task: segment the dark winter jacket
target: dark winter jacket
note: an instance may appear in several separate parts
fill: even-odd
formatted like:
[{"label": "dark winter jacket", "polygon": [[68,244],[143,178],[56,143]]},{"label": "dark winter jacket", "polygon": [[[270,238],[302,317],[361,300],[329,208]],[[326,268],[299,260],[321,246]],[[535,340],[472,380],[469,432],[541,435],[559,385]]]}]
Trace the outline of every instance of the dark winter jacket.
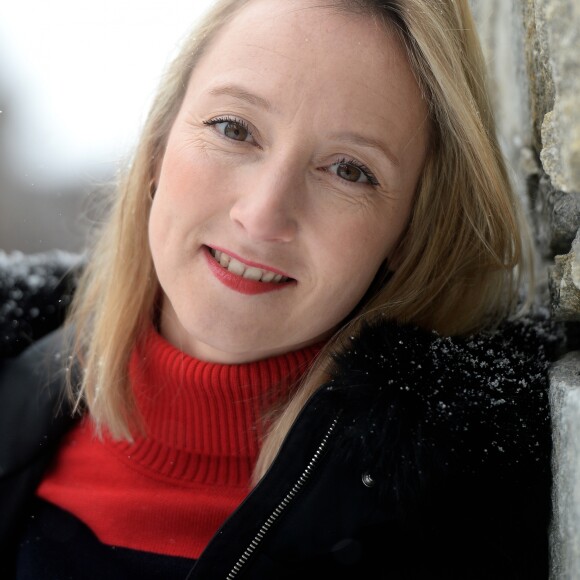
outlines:
[{"label": "dark winter jacket", "polygon": [[[257,579],[311,579],[341,578],[534,580],[548,578],[548,529],[550,517],[550,461],[551,445],[546,372],[559,337],[547,319],[535,318],[506,323],[494,333],[462,338],[448,338],[410,326],[400,326],[386,320],[366,327],[336,359],[331,380],[317,391],[298,418],[271,469],[210,542],[188,578],[192,580],[248,578]],[[18,357],[0,361],[0,541],[5,548],[3,558],[8,562],[10,542],[24,509],[62,437],[73,421],[61,405],[62,373],[47,374],[45,364],[60,367],[63,336],[58,331],[37,342]],[[0,319],[0,333],[12,322]],[[20,348],[11,346],[3,352],[12,355]]]}]

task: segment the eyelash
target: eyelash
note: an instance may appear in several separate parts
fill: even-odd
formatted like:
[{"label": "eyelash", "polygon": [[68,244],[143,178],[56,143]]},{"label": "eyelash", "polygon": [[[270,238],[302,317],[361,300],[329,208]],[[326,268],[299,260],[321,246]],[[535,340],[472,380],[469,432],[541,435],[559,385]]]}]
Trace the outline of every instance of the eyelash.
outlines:
[{"label": "eyelash", "polygon": [[332,165],[340,165],[344,164],[346,165],[350,165],[361,171],[365,177],[369,180],[367,184],[374,187],[378,187],[380,184],[374,173],[364,164],[360,162],[355,159],[342,158],[334,162]]},{"label": "eyelash", "polygon": [[247,122],[242,119],[237,118],[229,116],[225,116],[211,119],[203,122],[204,125],[209,126],[214,126],[221,123],[229,123],[236,124],[245,129],[251,138],[253,134]]},{"label": "eyelash", "polygon": [[[330,165],[342,165],[340,164],[350,165],[361,171],[368,180],[367,185],[374,187],[378,187],[380,184],[373,172],[364,164],[354,159],[341,158]],[[207,126],[214,126],[223,123],[231,123],[236,124],[243,128],[251,138],[253,134],[247,122],[239,118],[228,116],[223,116],[204,121],[203,124]],[[345,182],[349,180],[341,180]]]}]

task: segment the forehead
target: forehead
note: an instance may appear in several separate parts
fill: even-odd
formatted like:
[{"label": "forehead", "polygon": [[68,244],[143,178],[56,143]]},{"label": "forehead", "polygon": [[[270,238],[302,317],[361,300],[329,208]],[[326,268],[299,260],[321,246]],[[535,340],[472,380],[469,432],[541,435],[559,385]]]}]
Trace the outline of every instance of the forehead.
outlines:
[{"label": "forehead", "polygon": [[358,76],[374,66],[379,75],[381,65],[389,64],[389,68],[409,69],[403,48],[394,33],[371,16],[349,12],[330,3],[322,3],[316,0],[253,0],[239,11],[235,17],[218,32],[208,49],[213,61],[231,69],[250,66],[249,58],[255,57],[265,66],[264,73],[275,74],[282,64],[285,74],[294,72],[294,76],[301,77],[311,70],[313,74],[336,61],[352,67],[343,71],[342,80]]}]

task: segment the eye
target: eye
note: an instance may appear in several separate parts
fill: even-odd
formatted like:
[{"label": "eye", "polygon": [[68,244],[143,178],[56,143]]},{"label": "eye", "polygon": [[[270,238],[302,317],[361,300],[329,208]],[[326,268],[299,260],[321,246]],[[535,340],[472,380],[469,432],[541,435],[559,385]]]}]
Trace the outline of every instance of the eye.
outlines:
[{"label": "eye", "polygon": [[363,164],[355,160],[342,159],[329,166],[328,171],[336,175],[343,180],[353,183],[366,183],[377,187],[380,184],[370,169]]},{"label": "eye", "polygon": [[253,140],[252,134],[246,122],[242,120],[228,117],[221,117],[202,122],[206,125],[212,126],[222,135],[229,139],[242,142],[252,142]]}]

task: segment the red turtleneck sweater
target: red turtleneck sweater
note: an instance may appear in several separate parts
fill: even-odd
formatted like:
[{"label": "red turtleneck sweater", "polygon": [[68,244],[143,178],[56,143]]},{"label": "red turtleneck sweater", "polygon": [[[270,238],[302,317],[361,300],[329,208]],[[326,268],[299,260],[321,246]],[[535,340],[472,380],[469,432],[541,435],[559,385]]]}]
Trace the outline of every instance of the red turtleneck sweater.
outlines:
[{"label": "red turtleneck sweater", "polygon": [[134,351],[130,363],[130,377],[139,409],[146,427],[146,437],[136,437],[133,443],[115,441],[105,435],[102,441],[96,438],[90,419],[84,418],[64,439],[53,467],[46,475],[37,491],[37,495],[71,513],[91,528],[101,542],[110,545],[167,555],[197,559],[213,535],[249,491],[251,474],[258,454],[262,433],[260,417],[263,411],[279,399],[303,373],[320,348],[314,347],[247,364],[229,365],[203,362],[184,354],[152,330]]}]

